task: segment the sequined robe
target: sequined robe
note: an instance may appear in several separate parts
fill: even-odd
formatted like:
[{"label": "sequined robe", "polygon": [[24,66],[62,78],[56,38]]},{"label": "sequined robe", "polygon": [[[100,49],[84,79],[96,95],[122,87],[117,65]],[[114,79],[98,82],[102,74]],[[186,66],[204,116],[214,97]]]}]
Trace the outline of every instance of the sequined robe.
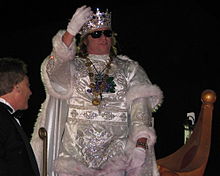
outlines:
[{"label": "sequined robe", "polygon": [[[66,173],[76,176],[80,175],[87,176],[99,175],[103,168],[107,168],[106,173],[102,171],[102,175],[106,175],[112,172],[122,171],[120,176],[125,176],[129,167],[127,160],[129,155],[135,147],[136,142],[138,138],[143,137],[148,138],[148,149],[146,152],[146,165],[141,169],[140,176],[159,176],[156,166],[154,148],[154,144],[156,140],[156,135],[151,121],[152,117],[152,113],[162,101],[163,96],[159,87],[152,84],[142,67],[136,62],[130,59],[126,56],[121,55],[113,58],[109,75],[114,77],[115,89],[115,93],[109,93],[103,92],[101,104],[95,107],[92,103],[93,95],[88,91],[91,80],[88,75],[88,70],[85,64],[85,58],[74,57],[75,47],[74,43],[68,48],[62,43],[61,38],[63,31],[59,31],[57,35],[53,38],[53,50],[50,56],[47,57],[42,64],[42,70],[41,72],[47,95],[45,102],[42,105],[41,111],[37,120],[31,142],[33,148],[38,159],[39,167],[42,168],[42,142],[37,135],[39,127],[45,127],[48,132],[48,176],[56,175],[53,170],[59,173]],[[94,66],[98,71],[103,70],[109,60],[109,56],[105,55],[89,55],[88,58],[93,62]]]}]

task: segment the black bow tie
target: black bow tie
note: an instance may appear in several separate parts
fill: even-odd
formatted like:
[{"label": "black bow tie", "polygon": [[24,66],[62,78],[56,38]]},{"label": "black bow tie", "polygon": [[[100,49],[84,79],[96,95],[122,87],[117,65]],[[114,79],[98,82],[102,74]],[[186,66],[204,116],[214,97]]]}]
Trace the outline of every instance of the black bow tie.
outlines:
[{"label": "black bow tie", "polygon": [[19,110],[15,111],[12,115],[14,117],[18,119],[20,119],[22,117],[23,113],[23,111]]},{"label": "black bow tie", "polygon": [[7,109],[11,114],[11,116],[16,118],[19,119],[22,117],[23,113],[23,111],[22,110],[18,110],[13,113],[13,109],[9,106],[3,103],[0,103],[0,105]]}]

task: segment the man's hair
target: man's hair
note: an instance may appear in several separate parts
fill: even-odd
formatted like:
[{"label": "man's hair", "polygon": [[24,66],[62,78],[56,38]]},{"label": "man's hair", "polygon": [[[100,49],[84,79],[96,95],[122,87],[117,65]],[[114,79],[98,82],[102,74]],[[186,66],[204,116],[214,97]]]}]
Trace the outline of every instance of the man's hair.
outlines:
[{"label": "man's hair", "polygon": [[[84,41],[88,36],[90,34],[87,34],[83,37],[82,37],[79,35],[76,36],[77,54],[76,52],[76,54],[81,57],[86,58],[88,56],[87,47],[84,43]],[[117,34],[113,32],[113,34],[111,38],[112,40],[112,45],[110,51],[110,57],[116,57],[118,53],[118,43],[116,39]]]},{"label": "man's hair", "polygon": [[21,60],[17,58],[5,57],[4,58],[0,58],[0,96],[4,95],[11,92],[13,90],[14,86],[23,81],[23,80],[27,73],[27,66],[24,61]]}]

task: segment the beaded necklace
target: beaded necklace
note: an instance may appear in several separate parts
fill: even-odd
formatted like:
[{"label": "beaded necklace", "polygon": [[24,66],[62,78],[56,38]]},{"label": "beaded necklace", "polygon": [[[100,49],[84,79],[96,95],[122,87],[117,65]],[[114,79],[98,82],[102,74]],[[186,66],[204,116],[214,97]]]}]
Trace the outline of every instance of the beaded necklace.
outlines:
[{"label": "beaded necklace", "polygon": [[[105,67],[104,66],[103,70],[99,71],[97,69],[90,59],[88,58],[84,58],[86,59],[85,66],[87,67],[88,75],[90,79],[89,89],[87,89],[87,92],[91,93],[93,95],[92,102],[93,105],[97,106],[101,103],[102,99],[102,95],[104,92],[109,93],[114,93],[115,91],[115,87],[116,85],[114,81],[114,78],[108,75],[111,68],[111,64],[113,59],[111,57]],[[93,74],[93,69],[96,72],[94,73]]]}]

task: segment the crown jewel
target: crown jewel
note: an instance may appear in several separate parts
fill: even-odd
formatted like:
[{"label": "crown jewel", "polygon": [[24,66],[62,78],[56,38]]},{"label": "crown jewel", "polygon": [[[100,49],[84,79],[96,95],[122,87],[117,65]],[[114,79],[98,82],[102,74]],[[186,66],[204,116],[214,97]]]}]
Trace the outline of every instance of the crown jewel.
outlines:
[{"label": "crown jewel", "polygon": [[99,8],[97,8],[95,13],[93,13],[90,17],[89,16],[90,20],[84,24],[80,32],[80,33],[82,37],[86,34],[96,29],[103,28],[103,27],[107,27],[111,29],[111,13],[110,11],[109,13],[107,9],[106,12],[100,12]]}]

